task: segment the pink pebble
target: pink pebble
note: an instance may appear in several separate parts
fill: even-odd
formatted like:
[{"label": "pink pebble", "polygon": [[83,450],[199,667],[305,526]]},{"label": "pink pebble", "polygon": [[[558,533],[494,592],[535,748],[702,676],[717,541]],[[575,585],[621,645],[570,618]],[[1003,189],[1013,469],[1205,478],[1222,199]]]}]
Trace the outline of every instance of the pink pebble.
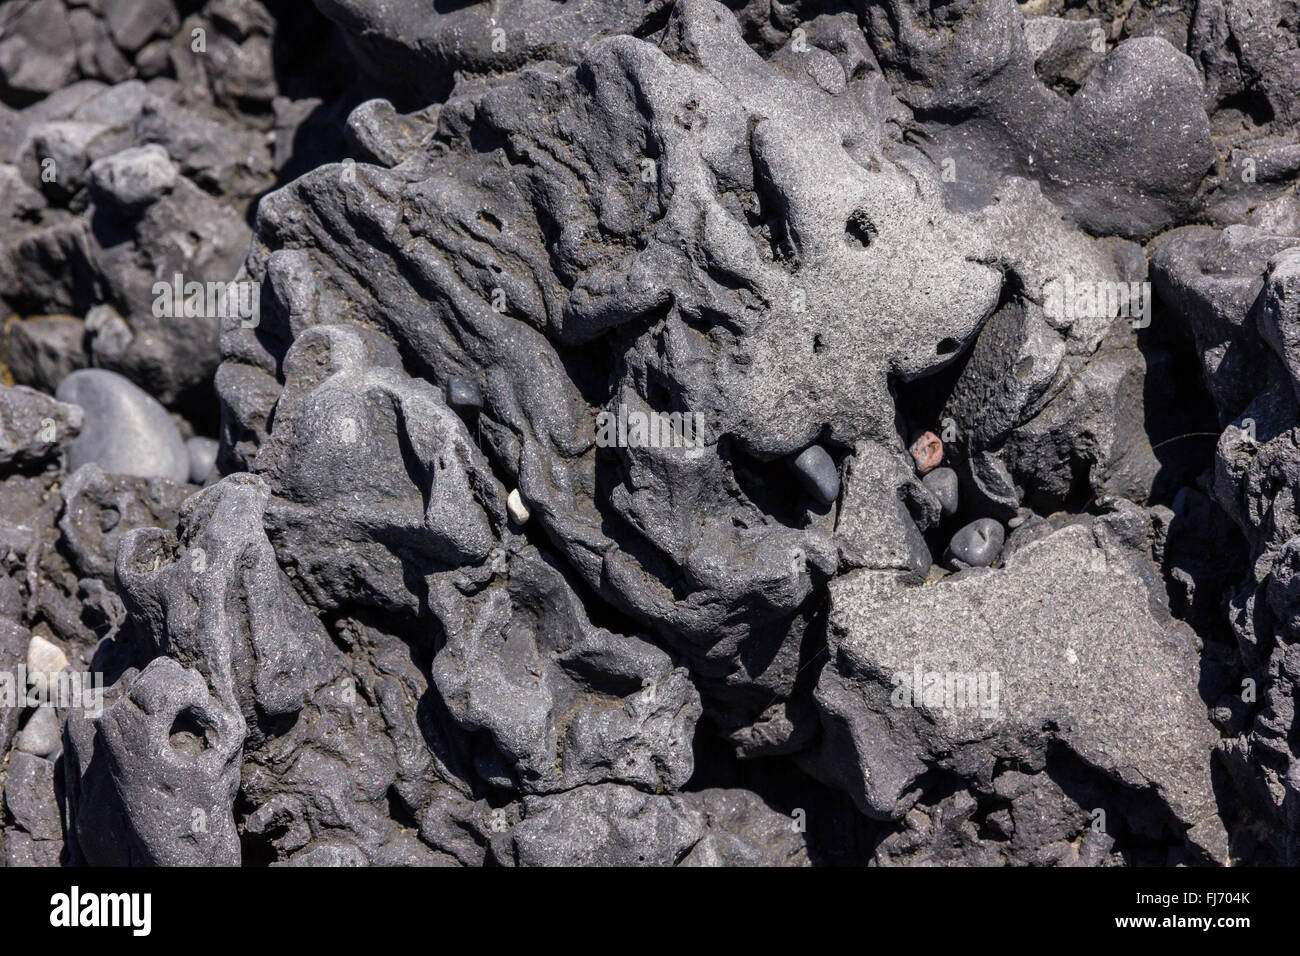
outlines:
[{"label": "pink pebble", "polygon": [[925,431],[916,436],[910,448],[910,452],[914,460],[917,473],[923,475],[939,466],[943,460],[943,443],[933,432]]}]

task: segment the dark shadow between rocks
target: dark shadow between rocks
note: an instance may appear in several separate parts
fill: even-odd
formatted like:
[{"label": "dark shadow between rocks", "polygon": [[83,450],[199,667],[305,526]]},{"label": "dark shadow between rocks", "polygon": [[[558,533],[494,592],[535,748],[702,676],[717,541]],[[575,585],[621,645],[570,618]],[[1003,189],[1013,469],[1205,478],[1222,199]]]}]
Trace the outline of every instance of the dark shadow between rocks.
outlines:
[{"label": "dark shadow between rocks", "polygon": [[1199,476],[1212,467],[1219,433],[1217,409],[1202,383],[1200,365],[1193,343],[1178,332],[1178,321],[1157,298],[1153,302],[1151,326],[1137,331],[1137,344],[1147,366],[1143,387],[1143,416],[1146,432],[1159,465],[1150,493],[1149,503],[1170,504],[1180,489],[1195,484]]}]

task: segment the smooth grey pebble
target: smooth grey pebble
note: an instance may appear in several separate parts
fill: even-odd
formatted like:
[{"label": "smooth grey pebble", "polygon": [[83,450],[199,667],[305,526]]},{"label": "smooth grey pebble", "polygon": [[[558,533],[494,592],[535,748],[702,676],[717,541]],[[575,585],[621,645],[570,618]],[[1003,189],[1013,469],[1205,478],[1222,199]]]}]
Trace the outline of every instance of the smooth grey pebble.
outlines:
[{"label": "smooth grey pebble", "polygon": [[1005,538],[1004,529],[999,522],[991,518],[982,518],[968,524],[955,533],[951,539],[946,554],[947,558],[971,567],[988,567],[996,560],[1002,549]]},{"label": "smooth grey pebble", "polygon": [[959,483],[957,474],[952,468],[940,467],[929,472],[923,476],[922,481],[925,488],[939,501],[943,516],[951,516],[957,511],[959,500]]},{"label": "smooth grey pebble", "polygon": [[834,461],[826,450],[819,445],[810,445],[793,460],[792,466],[796,476],[804,490],[813,498],[823,505],[833,504],[839,498],[840,488],[840,478]]},{"label": "smooth grey pebble", "polygon": [[165,408],[156,400],[123,376],[104,369],[85,369],[72,372],[57,386],[56,397],[61,401],[81,406],[84,413],[84,428],[68,449],[68,469],[70,474],[86,463],[96,463],[107,472],[186,482],[190,475],[190,455],[178,429]]}]

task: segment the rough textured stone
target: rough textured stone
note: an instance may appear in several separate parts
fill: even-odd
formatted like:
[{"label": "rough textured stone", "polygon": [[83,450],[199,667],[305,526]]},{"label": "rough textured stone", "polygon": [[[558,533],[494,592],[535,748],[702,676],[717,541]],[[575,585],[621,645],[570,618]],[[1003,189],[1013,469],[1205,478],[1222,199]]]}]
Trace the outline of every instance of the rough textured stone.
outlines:
[{"label": "rough textured stone", "polygon": [[17,752],[11,755],[4,782],[4,802],[7,813],[12,816],[17,827],[36,841],[62,844],[62,831],[55,791],[55,766],[53,762],[25,752]]},{"label": "rough textured stone", "polygon": [[[518,811],[519,819],[492,839],[491,850],[495,862],[515,866],[599,865],[603,866],[796,865],[806,859],[797,834],[780,832],[789,822],[724,790],[672,796],[646,794],[631,788],[609,784],[546,797],[526,797]],[[740,813],[758,816],[762,823],[744,830],[745,835],[729,834],[724,827],[713,827]]]},{"label": "rough textured stone", "polygon": [[918,474],[924,475],[937,467],[943,460],[943,445],[940,439],[931,432],[922,432],[915,436],[909,450],[914,462]]},{"label": "rough textured stone", "polygon": [[483,778],[533,794],[569,790],[584,783],[621,782],[652,791],[678,790],[689,778],[693,768],[691,742],[700,704],[683,668],[674,668],[668,655],[650,644],[590,626],[560,573],[527,551],[508,562],[505,586],[490,588],[473,609],[463,607],[452,590],[436,598],[447,641],[433,660],[432,678],[453,719],[469,736],[487,735],[492,747],[474,757]]},{"label": "rough textured stone", "polygon": [[80,576],[97,578],[112,584],[117,553],[122,536],[135,528],[150,527],[174,528],[177,523],[183,501],[194,491],[193,487],[158,478],[145,478],[106,472],[97,464],[92,462],[83,466],[70,476],[63,489],[64,509],[59,521],[59,528],[70,554],[72,566]]},{"label": "rough textured stone", "polygon": [[88,357],[84,346],[85,330],[83,321],[70,316],[48,316],[13,322],[8,327],[4,361],[14,377],[16,383],[52,393],[67,375],[88,365]]},{"label": "rough textured stone", "polygon": [[20,95],[39,95],[52,93],[72,80],[76,67],[76,57],[66,12],[60,0],[22,0],[7,10],[4,34],[0,39],[0,87]]},{"label": "rough textured stone", "polygon": [[909,4],[867,7],[866,29],[876,41],[884,74],[901,100],[919,114],[936,117],[922,123],[930,139],[925,152],[937,161],[951,159],[955,173],[952,192],[958,201],[981,205],[989,201],[989,186],[1004,174],[1038,177],[1046,190],[1089,230],[1143,238],[1167,227],[1193,209],[1198,187],[1215,160],[1210,125],[1203,105],[1204,82],[1191,59],[1160,36],[1132,37],[1116,45],[1090,70],[1078,91],[1067,98],[1049,89],[1035,73],[1036,60],[1019,11],[1011,0],[983,0],[937,18]]},{"label": "rough textured stone", "polygon": [[[999,759],[1014,760],[1059,742],[1097,772],[1125,788],[1149,792],[1152,805],[1136,818],[1113,822],[1137,832],[1169,827],[1196,853],[1221,861],[1227,853],[1226,835],[1215,804],[1207,756],[1217,739],[1198,696],[1193,633],[1169,617],[1158,576],[1145,557],[1129,551],[1100,525],[1072,524],[1016,550],[1001,569],[970,572],[926,588],[900,586],[894,574],[863,571],[832,583],[831,657],[816,694],[827,730],[818,770],[843,780],[864,812],[901,819],[915,798],[914,782],[933,767],[968,779],[989,779]],[[916,673],[984,680],[959,698],[955,684],[925,677],[912,697]]]},{"label": "rough textured stone", "polygon": [[0,386],[0,469],[25,469],[45,462],[70,446],[75,446],[77,438],[83,427],[84,417],[81,408],[23,386],[12,388]]},{"label": "rough textured stone", "polygon": [[175,186],[179,172],[164,148],[155,144],[132,148],[97,160],[87,169],[87,182],[95,195],[130,211],[156,201]]},{"label": "rough textured stone", "polygon": [[[861,440],[887,442],[894,430],[890,378],[915,379],[949,366],[997,306],[1008,261],[1037,295],[1063,262],[1097,274],[1111,268],[1109,253],[1080,235],[1026,182],[1009,182],[1000,192],[1007,217],[972,221],[944,209],[940,177],[919,156],[891,141],[892,109],[875,99],[828,93],[807,73],[797,78],[767,64],[744,44],[729,13],[712,4],[678,3],[657,46],[622,36],[594,43],[576,69],[524,72],[453,98],[438,111],[440,150],[412,156],[398,173],[363,164],[322,168],[263,201],[249,272],[273,293],[259,332],[227,328],[218,389],[244,435],[265,427],[270,396],[251,408],[252,381],[279,363],[279,347],[347,298],[364,302],[353,314],[383,316],[385,329],[441,383],[474,370],[486,385],[478,423],[486,451],[516,485],[532,516],[591,588],[699,663],[732,662],[705,697],[785,697],[799,668],[804,605],[837,558],[826,526],[776,517],[789,499],[769,463],[818,443],[844,449]],[[608,409],[685,408],[704,416],[705,448],[618,447],[610,458],[592,443],[595,381],[570,377],[561,358],[569,349],[593,349],[604,338],[618,349]],[[387,240],[403,209],[414,210],[413,242]],[[585,171],[581,180],[541,155],[556,144]],[[699,231],[711,265],[703,271],[679,238]],[[648,134],[665,145],[647,176],[640,145]],[[538,161],[514,164],[497,144],[509,141]],[[1024,219],[1042,232],[1027,242]],[[674,383],[666,396],[654,391],[660,380]],[[365,210],[364,225],[342,208]],[[362,269],[341,264],[362,255]]]},{"label": "rough textured stone", "polygon": [[[105,707],[0,706],[0,857],[13,865],[1144,865],[1300,863],[1300,751],[1295,730],[1300,633],[1300,358],[1294,258],[1300,245],[1300,61],[1293,0],[1134,1],[534,0],[397,4],[379,0],[11,0],[0,27],[0,675],[25,667],[104,676]],[[87,380],[116,383],[69,406],[67,391]]]}]

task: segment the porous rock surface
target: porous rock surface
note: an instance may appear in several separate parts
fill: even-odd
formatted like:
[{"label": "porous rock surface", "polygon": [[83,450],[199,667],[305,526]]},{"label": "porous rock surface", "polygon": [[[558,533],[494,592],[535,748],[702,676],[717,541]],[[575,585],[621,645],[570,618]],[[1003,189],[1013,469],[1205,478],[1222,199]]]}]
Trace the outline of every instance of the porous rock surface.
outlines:
[{"label": "porous rock surface", "polygon": [[1300,760],[1293,723],[1300,670],[1300,196],[1300,59],[1294,11],[1282,0],[1153,4],[794,0],[458,3],[13,0],[0,20],[0,670],[16,673],[34,648],[104,685],[97,707],[59,696],[0,707],[0,858],[13,865],[1236,865],[1300,863]]}]

